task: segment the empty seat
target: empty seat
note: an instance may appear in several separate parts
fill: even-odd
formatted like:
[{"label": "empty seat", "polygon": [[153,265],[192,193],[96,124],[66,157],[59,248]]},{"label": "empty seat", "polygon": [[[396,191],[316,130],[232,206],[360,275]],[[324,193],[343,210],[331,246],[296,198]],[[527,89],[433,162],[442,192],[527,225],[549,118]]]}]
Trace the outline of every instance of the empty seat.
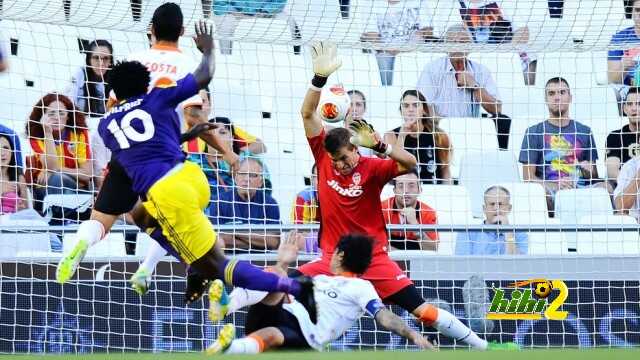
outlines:
[{"label": "empty seat", "polygon": [[600,215],[598,216],[584,216],[580,219],[579,223],[588,227],[596,225],[600,226],[605,225],[611,229],[607,231],[578,232],[576,249],[579,255],[636,255],[640,254],[640,239],[637,231],[616,231],[616,226],[625,225],[639,225],[634,217],[617,215]]},{"label": "empty seat", "polygon": [[24,232],[14,232],[0,233],[0,253],[4,256],[15,256],[26,257],[51,253],[51,248],[50,237],[55,235],[44,231],[31,233],[25,232],[34,227],[44,227],[48,226],[47,222],[41,220],[11,219],[11,215],[1,216],[0,223],[4,226],[18,227],[25,230]]},{"label": "empty seat", "polygon": [[[529,232],[529,240],[528,251],[529,255],[537,255],[541,256],[552,255],[564,255],[568,254],[568,247],[567,240],[564,233],[548,231],[550,232]],[[545,222],[551,225],[555,224],[556,225],[560,224],[560,221],[555,219],[549,219]]]},{"label": "empty seat", "polygon": [[609,215],[613,215],[613,209],[609,194],[605,189],[597,188],[584,188],[582,189],[571,189],[558,191],[555,196],[555,206],[556,218],[560,219],[562,223],[569,224],[577,224],[583,217]]},{"label": "empty seat", "polygon": [[[81,213],[89,209],[92,204],[93,195],[89,194],[63,194],[59,195],[46,195],[43,201],[43,210],[46,220],[50,221],[54,215],[53,212],[53,208],[57,207],[69,209],[76,209],[77,212]],[[78,220],[76,219],[67,219],[70,220]]]},{"label": "empty seat", "polygon": [[461,158],[468,154],[473,152],[497,150],[498,146],[496,129],[492,119],[486,118],[443,118],[440,122],[440,127],[449,135],[450,141],[453,147],[453,157],[451,167],[451,172],[453,177],[458,177]]},{"label": "empty seat", "polygon": [[465,186],[471,194],[471,200],[473,217],[482,217],[483,193],[490,186],[502,182],[518,182],[520,179],[518,165],[514,156],[510,151],[489,151],[468,153],[461,159],[459,179],[461,185]]},{"label": "empty seat", "polygon": [[[106,237],[99,241],[88,249],[86,256],[86,258],[124,257],[126,253],[124,242],[124,237],[122,233],[109,233]],[[77,242],[76,234],[66,235],[63,241],[63,245],[64,253],[67,253],[73,249]]]},{"label": "empty seat", "polygon": [[544,188],[539,183],[523,182],[514,182],[510,183],[499,183],[498,185],[502,186],[509,190],[512,210],[509,218],[512,224],[546,224],[548,221],[548,214]]},{"label": "empty seat", "polygon": [[451,224],[468,224],[472,222],[472,216],[470,200],[467,190],[464,186],[444,185],[422,185],[422,193],[418,199],[436,210],[438,220],[438,224],[450,225]]}]

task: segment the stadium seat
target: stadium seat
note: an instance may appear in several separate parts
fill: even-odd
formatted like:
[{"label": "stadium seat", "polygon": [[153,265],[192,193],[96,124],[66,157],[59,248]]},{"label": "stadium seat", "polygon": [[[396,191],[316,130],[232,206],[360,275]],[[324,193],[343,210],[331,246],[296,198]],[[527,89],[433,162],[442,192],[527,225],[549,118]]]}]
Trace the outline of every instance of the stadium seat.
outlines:
[{"label": "stadium seat", "polygon": [[[33,233],[24,231],[13,233],[0,233],[0,254],[9,257],[13,256],[26,257],[41,255],[49,255],[51,251],[50,236],[56,236],[46,232],[35,232]],[[48,227],[47,221],[39,220],[16,220],[10,219],[10,216],[5,215],[0,218],[0,225],[6,226],[17,227],[27,230],[34,227]]]},{"label": "stadium seat", "polygon": [[469,224],[472,219],[472,214],[469,196],[466,187],[459,185],[423,185],[422,188],[423,189],[419,199],[427,204],[431,207],[436,210],[439,224],[449,225],[454,224]]},{"label": "stadium seat", "polygon": [[[108,233],[106,237],[99,241],[88,249],[86,256],[87,259],[92,258],[121,257],[126,256],[126,252],[124,242],[124,236],[120,233]],[[63,242],[63,249],[64,253],[70,252],[75,246],[77,242],[76,234],[65,235]]]},{"label": "stadium seat", "polygon": [[511,152],[495,150],[497,151],[489,151],[468,153],[461,159],[459,179],[461,185],[464,185],[469,191],[471,195],[472,212],[474,217],[482,217],[483,193],[490,186],[499,182],[518,182],[520,179],[518,166],[516,160]]},{"label": "stadium seat", "polygon": [[600,215],[598,216],[584,216],[580,219],[579,223],[586,226],[603,225],[608,225],[611,229],[607,231],[578,232],[576,250],[579,255],[598,255],[602,256],[613,255],[636,255],[640,254],[640,239],[637,231],[616,231],[616,226],[623,225],[636,225],[638,224],[635,218],[629,216],[615,215]]},{"label": "stadium seat", "polygon": [[51,221],[53,215],[52,210],[53,207],[59,207],[69,209],[76,209],[79,213],[86,211],[92,204],[93,196],[90,194],[63,194],[59,195],[46,195],[43,201],[43,211],[45,214],[46,221]]},{"label": "stadium seat", "polygon": [[498,148],[496,129],[492,119],[486,118],[443,118],[440,122],[440,126],[449,136],[453,149],[453,157],[451,165],[451,171],[452,177],[457,178],[459,174],[461,159],[468,154],[473,152],[497,150]]},{"label": "stadium seat", "polygon": [[577,224],[580,219],[584,216],[596,216],[609,215],[613,214],[613,209],[610,197],[606,190],[599,188],[585,188],[581,189],[571,189],[558,191],[555,196],[555,208],[556,218],[560,219],[565,224]]},{"label": "stadium seat", "polygon": [[499,183],[497,184],[504,187],[510,192],[511,198],[512,210],[509,218],[511,223],[517,225],[540,224],[547,224],[549,220],[544,188],[539,183],[523,182],[514,182],[510,183]]},{"label": "stadium seat", "polygon": [[[565,234],[561,232],[554,232],[551,231],[547,232],[529,232],[529,242],[528,251],[529,255],[545,256],[564,255],[568,254],[568,246]],[[554,219],[548,219],[546,224],[551,225],[559,225],[561,221]]]}]

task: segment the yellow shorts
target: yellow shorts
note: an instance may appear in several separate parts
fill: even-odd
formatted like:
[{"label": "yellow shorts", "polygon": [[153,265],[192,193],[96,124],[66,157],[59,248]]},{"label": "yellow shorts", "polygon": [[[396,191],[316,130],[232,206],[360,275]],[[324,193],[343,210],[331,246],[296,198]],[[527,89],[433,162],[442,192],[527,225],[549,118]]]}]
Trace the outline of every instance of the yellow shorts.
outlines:
[{"label": "yellow shorts", "polygon": [[217,236],[203,210],[207,207],[210,200],[210,187],[205,175],[199,166],[186,160],[183,164],[179,165],[158,181],[150,188],[147,194],[147,200],[143,204],[148,213],[158,221],[166,238],[171,246],[178,252],[184,262],[190,264],[200,258],[212,248],[215,243]]}]

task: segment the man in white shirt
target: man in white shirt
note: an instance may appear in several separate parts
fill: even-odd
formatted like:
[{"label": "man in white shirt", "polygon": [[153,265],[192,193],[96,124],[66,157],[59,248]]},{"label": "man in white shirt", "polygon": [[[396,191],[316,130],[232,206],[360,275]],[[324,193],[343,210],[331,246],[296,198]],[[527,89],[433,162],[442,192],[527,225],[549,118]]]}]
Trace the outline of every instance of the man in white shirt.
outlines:
[{"label": "man in white shirt", "polygon": [[[260,304],[253,305],[248,313],[245,328],[246,337],[234,340],[235,330],[233,324],[228,324],[223,327],[218,338],[207,350],[208,354],[224,353],[229,354],[256,354],[272,348],[305,349],[311,348],[321,351],[332,341],[338,338],[366,313],[375,319],[377,324],[408,339],[423,349],[433,349],[432,344],[419,333],[407,326],[403,320],[386,308],[370,282],[356,277],[368,268],[372,257],[372,238],[362,235],[346,235],[340,238],[331,262],[331,270],[336,276],[319,275],[314,277],[315,295],[319,309],[317,324],[312,324],[307,311],[295,300],[282,293],[275,293],[267,295]],[[276,271],[286,274],[287,265],[296,259],[297,247],[294,240],[289,239],[284,241],[279,250],[279,259]],[[212,286],[221,285],[217,280]]]},{"label": "man in white shirt", "polygon": [[373,10],[375,14],[375,23],[370,22],[365,33],[361,34],[361,41],[375,43],[386,47],[386,50],[376,50],[375,54],[379,69],[382,86],[391,86],[393,82],[393,74],[396,55],[408,46],[434,39],[431,21],[433,17],[433,11],[427,7],[428,3],[422,0],[388,0],[386,6],[375,6]]},{"label": "man in white shirt", "polygon": [[614,192],[614,200],[616,209],[636,218],[638,220],[640,220],[640,199],[639,195],[640,189],[640,157],[634,157],[623,165],[618,176],[617,182],[617,186]]},{"label": "man in white shirt", "polygon": [[[450,51],[447,56],[437,59],[425,65],[417,83],[417,88],[435,108],[438,115],[444,117],[480,117],[480,107],[490,114],[500,114],[502,109],[500,98],[496,84],[487,67],[467,58],[468,53],[461,51]],[[445,39],[446,43],[472,43],[472,37],[463,26],[453,26],[446,32]]]}]

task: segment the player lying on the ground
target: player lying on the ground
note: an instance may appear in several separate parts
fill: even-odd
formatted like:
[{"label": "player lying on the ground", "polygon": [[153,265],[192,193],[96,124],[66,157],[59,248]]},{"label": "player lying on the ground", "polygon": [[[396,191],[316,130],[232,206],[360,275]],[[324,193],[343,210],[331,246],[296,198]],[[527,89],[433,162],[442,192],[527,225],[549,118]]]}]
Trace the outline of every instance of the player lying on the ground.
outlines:
[{"label": "player lying on the ground", "polygon": [[[362,235],[345,235],[340,238],[332,258],[331,269],[335,276],[318,275],[313,278],[315,285],[315,295],[319,310],[317,325],[312,324],[308,313],[297,301],[282,293],[270,293],[258,304],[251,306],[246,318],[245,329],[246,337],[234,340],[235,328],[233,324],[228,324],[223,327],[218,338],[207,350],[208,354],[224,353],[229,354],[248,353],[253,354],[275,348],[323,350],[330,342],[338,338],[351,327],[366,313],[373,317],[378,325],[408,339],[422,349],[433,349],[431,343],[419,333],[405,324],[403,320],[385,307],[370,282],[359,278],[358,275],[364,273],[371,262],[372,254],[372,238]],[[297,245],[293,237],[281,243],[278,254],[279,261],[274,270],[285,275],[289,264],[297,259]],[[223,298],[224,287],[221,282],[215,281],[212,285]]]},{"label": "player lying on the ground", "polygon": [[[295,280],[265,272],[247,262],[226,259],[216,235],[204,212],[210,197],[209,184],[201,168],[192,162],[186,161],[180,145],[180,122],[175,111],[176,104],[192,96],[209,83],[212,77],[213,38],[209,27],[202,22],[196,25],[196,43],[203,53],[202,61],[195,72],[176,82],[168,81],[157,82],[152,91],[148,92],[150,77],[147,67],[136,61],[119,62],[113,67],[109,81],[119,103],[100,120],[98,131],[106,146],[111,150],[113,161],[121,164],[131,181],[133,191],[145,200],[143,205],[148,214],[160,225],[168,246],[174,250],[181,260],[195,269],[202,276],[209,279],[224,279],[228,284],[266,291],[282,291],[294,295],[310,312],[311,318],[315,321],[316,311],[313,293],[313,283],[308,279]],[[70,260],[61,262],[61,266],[76,267],[80,257],[71,254]]]},{"label": "player lying on the ground", "polygon": [[[416,166],[416,158],[405,150],[402,143],[392,147],[384,142],[371,126],[362,120],[350,122],[350,130],[337,128],[326,131],[317,112],[322,87],[326,84],[328,77],[340,67],[336,45],[328,42],[317,42],[311,48],[314,76],[301,108],[301,115],[306,136],[317,166],[319,203],[321,218],[321,228],[319,242],[323,256],[300,267],[298,273],[310,276],[331,275],[332,257],[341,235],[352,233],[366,234],[374,238],[372,263],[361,277],[371,282],[378,294],[385,302],[399,305],[428,326],[434,327],[443,334],[481,350],[496,347],[512,347],[516,344],[489,344],[449,312],[425,302],[415,285],[388,255],[389,244],[387,231],[381,207],[380,194],[384,185],[397,176],[406,173]],[[386,155],[387,159],[359,156],[358,145]],[[470,316],[484,316],[484,314],[470,314]]]}]

